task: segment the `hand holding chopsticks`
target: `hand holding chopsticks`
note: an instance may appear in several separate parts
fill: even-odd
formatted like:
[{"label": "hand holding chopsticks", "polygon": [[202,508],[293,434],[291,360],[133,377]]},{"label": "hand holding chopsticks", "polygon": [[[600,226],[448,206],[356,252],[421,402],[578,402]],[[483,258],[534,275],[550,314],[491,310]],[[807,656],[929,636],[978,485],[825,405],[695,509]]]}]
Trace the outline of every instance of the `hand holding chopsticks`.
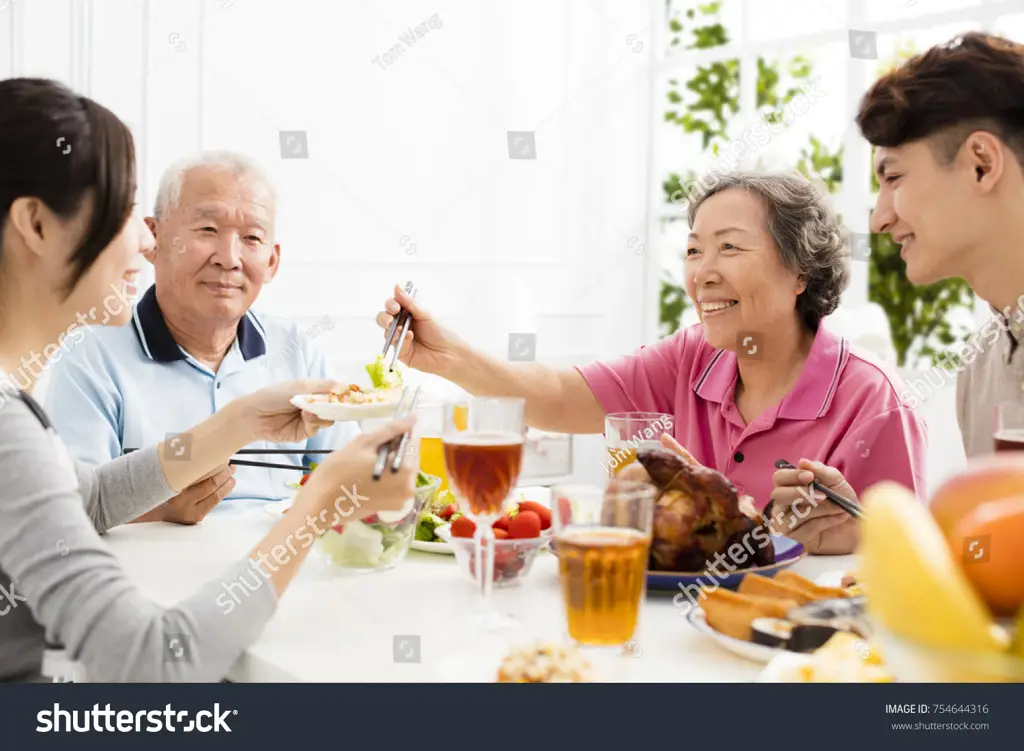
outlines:
[{"label": "hand holding chopsticks", "polygon": [[[394,451],[394,457],[391,462],[390,472],[398,473],[410,439],[410,433],[406,432],[391,441],[380,446],[378,452],[378,457],[373,476],[374,480],[380,479],[388,462],[390,454]],[[404,389],[397,408],[395,416],[396,420],[403,419],[414,413],[421,387],[417,386],[410,396],[409,388]]]},{"label": "hand holding chopsticks", "polygon": [[[402,345],[412,323],[412,313],[404,309],[400,309],[398,315],[394,317],[387,332],[385,344],[382,354],[386,359],[389,351],[393,349],[388,365],[388,370],[392,371],[401,351]],[[405,292],[415,299],[416,291],[410,280],[405,287]],[[397,339],[394,335],[398,333]]]},{"label": "hand holding chopsticks", "polygon": [[[833,480],[829,483],[832,487],[827,486],[815,478],[809,484],[835,506],[857,519],[863,519],[863,509],[856,500],[852,489],[839,472],[832,467],[823,467],[833,475]],[[798,468],[781,458],[774,466],[783,472],[776,472],[774,477],[775,489],[772,496],[773,500],[783,500],[783,496],[791,496],[794,489],[798,489],[798,496],[807,497],[806,484],[799,483],[798,478],[801,473],[806,472],[814,478],[815,472],[808,468]],[[787,498],[789,505],[796,506],[800,498],[795,499]],[[805,513],[801,519],[810,515]]]}]

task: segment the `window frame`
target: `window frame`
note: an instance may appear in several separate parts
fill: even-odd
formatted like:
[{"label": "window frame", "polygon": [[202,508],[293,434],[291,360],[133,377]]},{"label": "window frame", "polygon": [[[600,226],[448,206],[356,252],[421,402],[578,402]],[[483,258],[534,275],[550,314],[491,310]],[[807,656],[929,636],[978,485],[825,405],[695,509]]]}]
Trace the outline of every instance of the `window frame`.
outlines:
[{"label": "window frame", "polygon": [[[868,22],[862,0],[845,0],[845,26],[827,31],[800,34],[778,39],[750,41],[749,10],[752,3],[765,0],[741,0],[741,21],[737,41],[718,47],[672,53],[667,47],[668,3],[664,0],[653,0],[652,18],[659,19],[652,30],[651,114],[648,236],[655,251],[647,263],[645,298],[648,302],[644,327],[645,341],[659,337],[659,295],[662,267],[659,261],[662,252],[661,225],[664,220],[678,215],[666,208],[662,200],[663,161],[660,157],[661,138],[658,131],[662,123],[663,97],[659,97],[659,82],[671,75],[686,72],[695,66],[738,59],[740,67],[739,118],[753,110],[756,100],[756,60],[763,56],[783,55],[791,50],[847,41],[850,28],[896,34],[926,30],[932,27],[958,23],[980,23],[982,30],[992,32],[1003,16],[1024,11],[1024,0],[984,0],[969,7],[874,23]],[[874,78],[873,62],[847,57],[845,63],[846,82],[845,119],[849,124],[842,137],[844,181],[834,199],[836,208],[852,232],[867,233],[870,214],[876,200],[870,186],[870,145],[861,136],[854,122],[859,102]],[[867,305],[868,281],[867,265],[855,264],[850,286],[843,298],[842,306]],[[974,313],[979,326],[988,317],[988,310],[983,301],[977,301]]]}]

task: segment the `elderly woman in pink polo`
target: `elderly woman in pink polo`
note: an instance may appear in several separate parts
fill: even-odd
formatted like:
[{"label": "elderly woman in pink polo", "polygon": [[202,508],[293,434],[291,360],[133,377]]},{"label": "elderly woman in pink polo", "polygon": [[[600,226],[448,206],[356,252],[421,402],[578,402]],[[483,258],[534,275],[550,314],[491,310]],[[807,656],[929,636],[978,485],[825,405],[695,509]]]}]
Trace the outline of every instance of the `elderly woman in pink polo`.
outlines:
[{"label": "elderly woman in pink polo", "polygon": [[[807,488],[813,479],[853,500],[879,480],[896,480],[924,496],[926,434],[923,421],[899,400],[900,381],[882,366],[850,348],[848,341],[829,331],[824,319],[836,309],[849,278],[848,256],[836,217],[819,191],[800,175],[728,175],[690,202],[690,234],[684,262],[687,293],[697,306],[700,322],[617,360],[558,370],[536,363],[503,362],[474,350],[398,288],[376,320],[385,329],[402,305],[415,316],[400,356],[411,367],[442,376],[475,394],[525,397],[528,423],[540,429],[570,433],[602,433],[608,413],[637,410],[673,415],[673,433],[686,457],[721,472],[762,509],[773,501],[772,519],[787,519],[785,533],[805,544],[812,553],[833,554],[852,552],[858,540],[857,521]],[[798,469],[776,470],[779,458],[793,463]]]}]

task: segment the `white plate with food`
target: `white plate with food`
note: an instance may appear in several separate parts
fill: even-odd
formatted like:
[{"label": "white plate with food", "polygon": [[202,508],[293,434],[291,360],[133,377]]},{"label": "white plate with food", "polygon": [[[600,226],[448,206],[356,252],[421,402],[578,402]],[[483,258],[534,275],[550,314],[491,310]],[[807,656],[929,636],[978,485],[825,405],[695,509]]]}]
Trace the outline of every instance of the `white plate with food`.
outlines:
[{"label": "white plate with food", "polygon": [[310,412],[323,420],[329,420],[338,422],[355,421],[378,418],[388,418],[396,412],[402,393],[401,389],[375,390],[367,389],[351,383],[344,391],[324,394],[301,394],[291,398],[291,404],[302,410]]},{"label": "white plate with food", "polygon": [[454,555],[454,551],[450,545],[442,541],[427,541],[414,539],[411,544],[411,549],[423,552],[445,555]]},{"label": "white plate with food", "polygon": [[372,384],[368,387],[352,384],[332,392],[316,394],[301,394],[292,398],[291,403],[298,408],[312,413],[321,419],[339,422],[389,418],[396,412],[403,392],[403,379],[400,366],[390,371],[385,365],[383,356],[378,355],[375,362],[365,367]]},{"label": "white plate with food", "polygon": [[736,591],[719,588],[702,593],[701,607],[693,604],[685,617],[694,628],[713,639],[730,652],[749,660],[767,663],[780,654],[807,654],[822,647],[836,632],[866,632],[863,598],[851,587],[833,587],[816,583],[790,571],[781,571],[770,577],[748,573]]},{"label": "white plate with food", "polygon": [[696,630],[718,642],[722,647],[736,655],[745,659],[766,664],[785,650],[766,646],[749,641],[742,640],[728,636],[717,631],[708,625],[703,609],[692,605],[686,615],[687,620]]}]

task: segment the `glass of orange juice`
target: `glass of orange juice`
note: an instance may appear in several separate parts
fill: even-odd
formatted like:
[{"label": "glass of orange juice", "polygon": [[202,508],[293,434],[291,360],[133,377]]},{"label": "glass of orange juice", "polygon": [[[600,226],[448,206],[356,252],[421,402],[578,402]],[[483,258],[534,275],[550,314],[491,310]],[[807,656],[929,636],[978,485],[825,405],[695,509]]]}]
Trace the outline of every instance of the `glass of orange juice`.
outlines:
[{"label": "glass of orange juice", "polygon": [[[446,469],[442,436],[445,428],[445,403],[428,403],[417,408],[417,428],[420,435],[419,442],[419,468],[423,473],[441,478],[439,492],[449,488],[449,481]],[[453,421],[457,430],[465,430],[468,411],[468,404],[458,404],[453,409]]]},{"label": "glass of orange juice", "polygon": [[612,478],[606,488],[581,485],[555,486],[552,490],[552,515],[555,551],[558,558],[559,576],[569,637],[592,656],[607,664],[609,659],[636,654],[635,638],[646,587],[646,574],[651,543],[656,490],[651,484],[623,481]]}]

